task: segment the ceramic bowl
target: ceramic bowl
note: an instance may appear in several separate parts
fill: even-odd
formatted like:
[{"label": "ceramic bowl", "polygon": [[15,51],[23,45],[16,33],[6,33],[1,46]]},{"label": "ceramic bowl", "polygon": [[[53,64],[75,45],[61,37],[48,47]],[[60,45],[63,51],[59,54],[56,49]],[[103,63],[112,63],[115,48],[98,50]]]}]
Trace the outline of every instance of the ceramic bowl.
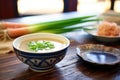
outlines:
[{"label": "ceramic bowl", "polygon": [[83,44],[85,45],[80,45],[76,48],[77,54],[77,55],[85,61],[92,64],[96,65],[107,66],[112,66],[120,63],[120,50],[116,48],[106,46],[98,44]]},{"label": "ceramic bowl", "polygon": [[[63,36],[58,34],[42,33],[32,33],[34,34],[29,34],[21,36],[17,38],[13,41],[13,47],[14,51],[16,54],[18,59],[24,63],[30,66],[28,67],[32,70],[39,72],[44,72],[49,71],[53,69],[54,69],[55,65],[63,59],[66,53],[68,46],[69,48],[70,42],[67,38]],[[23,41],[31,39],[35,39],[36,38],[49,38],[53,40],[56,39],[60,41],[64,42],[65,46],[55,51],[43,52],[39,53],[41,52],[35,53],[37,52],[31,52],[20,49],[19,47],[22,42]]]},{"label": "ceramic bowl", "polygon": [[101,18],[105,21],[114,22],[118,24],[119,26],[120,24],[120,13],[113,11],[110,11],[106,12],[100,15],[100,19]]}]

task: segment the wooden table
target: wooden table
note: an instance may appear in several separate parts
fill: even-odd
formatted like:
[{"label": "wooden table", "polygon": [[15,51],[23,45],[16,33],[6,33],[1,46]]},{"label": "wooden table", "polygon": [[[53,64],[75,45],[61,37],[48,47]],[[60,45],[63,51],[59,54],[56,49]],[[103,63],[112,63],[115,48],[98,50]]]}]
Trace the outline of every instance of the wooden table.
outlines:
[{"label": "wooden table", "polygon": [[[65,34],[64,35],[70,39],[71,43],[70,48],[69,46],[68,51],[65,57],[62,61],[57,64],[56,63],[56,67],[53,71],[47,72],[42,73],[38,72],[31,71],[27,65],[18,60],[18,59],[15,54],[16,53],[10,54],[1,54],[0,57],[0,80],[120,80],[120,67],[119,65],[108,69],[109,68],[103,69],[102,67],[102,69],[98,67],[94,67],[90,66],[82,61],[76,54],[75,48],[79,45],[90,43],[95,44],[104,44],[104,45],[113,47],[120,48],[120,43],[118,42],[109,44],[105,43],[99,42],[94,39],[86,33],[82,31],[77,31],[79,32],[72,32]],[[29,24],[29,21],[23,20],[25,19],[29,20],[31,17],[24,17],[26,18],[22,18],[7,20],[10,21],[22,22],[24,21],[26,23],[28,22]],[[55,16],[60,19],[64,18],[63,17],[63,13],[61,16],[60,14]],[[69,12],[67,15],[65,13],[64,16],[66,15],[66,17],[71,15],[72,16],[79,13],[72,13],[69,15],[68,16]],[[38,20],[38,18],[39,17],[39,19],[43,18],[42,16],[37,16],[32,18]],[[32,21],[36,22],[34,20]],[[45,18],[45,16],[43,17]]]}]

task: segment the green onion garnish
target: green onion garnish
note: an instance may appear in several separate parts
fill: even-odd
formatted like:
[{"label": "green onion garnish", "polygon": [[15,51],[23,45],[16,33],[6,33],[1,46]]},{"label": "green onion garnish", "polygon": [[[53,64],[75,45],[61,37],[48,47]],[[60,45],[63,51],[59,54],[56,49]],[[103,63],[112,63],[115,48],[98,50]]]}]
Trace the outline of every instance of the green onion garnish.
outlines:
[{"label": "green onion garnish", "polygon": [[33,51],[38,52],[40,50],[49,50],[55,48],[54,44],[48,41],[30,41],[28,44],[28,48]]}]

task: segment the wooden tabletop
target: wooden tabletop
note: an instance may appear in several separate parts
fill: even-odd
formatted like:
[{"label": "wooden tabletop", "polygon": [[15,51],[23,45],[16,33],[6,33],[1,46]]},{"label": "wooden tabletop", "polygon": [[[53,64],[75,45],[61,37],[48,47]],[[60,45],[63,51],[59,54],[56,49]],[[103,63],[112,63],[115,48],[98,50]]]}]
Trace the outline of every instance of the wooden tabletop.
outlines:
[{"label": "wooden tabletop", "polygon": [[[75,50],[78,45],[86,44],[90,43],[91,44],[102,44],[104,45],[113,47],[118,48],[120,49],[120,44],[119,42],[113,43],[107,43],[99,42],[97,41],[85,32],[83,31],[79,31],[75,32],[71,32],[66,34],[62,34],[69,38],[71,42],[70,47],[69,47],[65,57],[62,61],[57,64],[56,63],[55,69],[49,72],[45,72],[41,73],[42,72],[37,72],[31,71],[27,65],[18,60],[18,59],[15,54],[16,53],[10,54],[1,54],[0,57],[0,80],[120,80],[120,66],[118,65],[111,68],[101,68],[97,66],[98,67],[92,66],[91,66],[87,64],[78,57]],[[20,18],[18,19],[11,19],[11,21],[22,22],[23,22],[22,19],[24,18]],[[27,16],[26,18],[29,20]],[[26,20],[25,24],[27,22]]]}]

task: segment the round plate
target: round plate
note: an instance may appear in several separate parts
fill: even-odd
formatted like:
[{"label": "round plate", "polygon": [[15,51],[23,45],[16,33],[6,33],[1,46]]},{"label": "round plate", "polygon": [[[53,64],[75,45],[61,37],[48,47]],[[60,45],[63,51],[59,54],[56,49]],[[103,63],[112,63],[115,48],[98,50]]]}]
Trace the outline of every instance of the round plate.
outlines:
[{"label": "round plate", "polygon": [[120,61],[120,50],[115,48],[109,47],[103,45],[95,44],[87,44],[83,45],[79,45],[76,49],[77,55],[83,59],[85,61],[93,64],[102,65],[115,65],[119,63]]},{"label": "round plate", "polygon": [[87,33],[97,40],[103,42],[110,42],[108,43],[112,42],[115,42],[120,40],[120,36],[101,36],[97,35],[97,30],[90,30],[85,32],[87,32]]}]

